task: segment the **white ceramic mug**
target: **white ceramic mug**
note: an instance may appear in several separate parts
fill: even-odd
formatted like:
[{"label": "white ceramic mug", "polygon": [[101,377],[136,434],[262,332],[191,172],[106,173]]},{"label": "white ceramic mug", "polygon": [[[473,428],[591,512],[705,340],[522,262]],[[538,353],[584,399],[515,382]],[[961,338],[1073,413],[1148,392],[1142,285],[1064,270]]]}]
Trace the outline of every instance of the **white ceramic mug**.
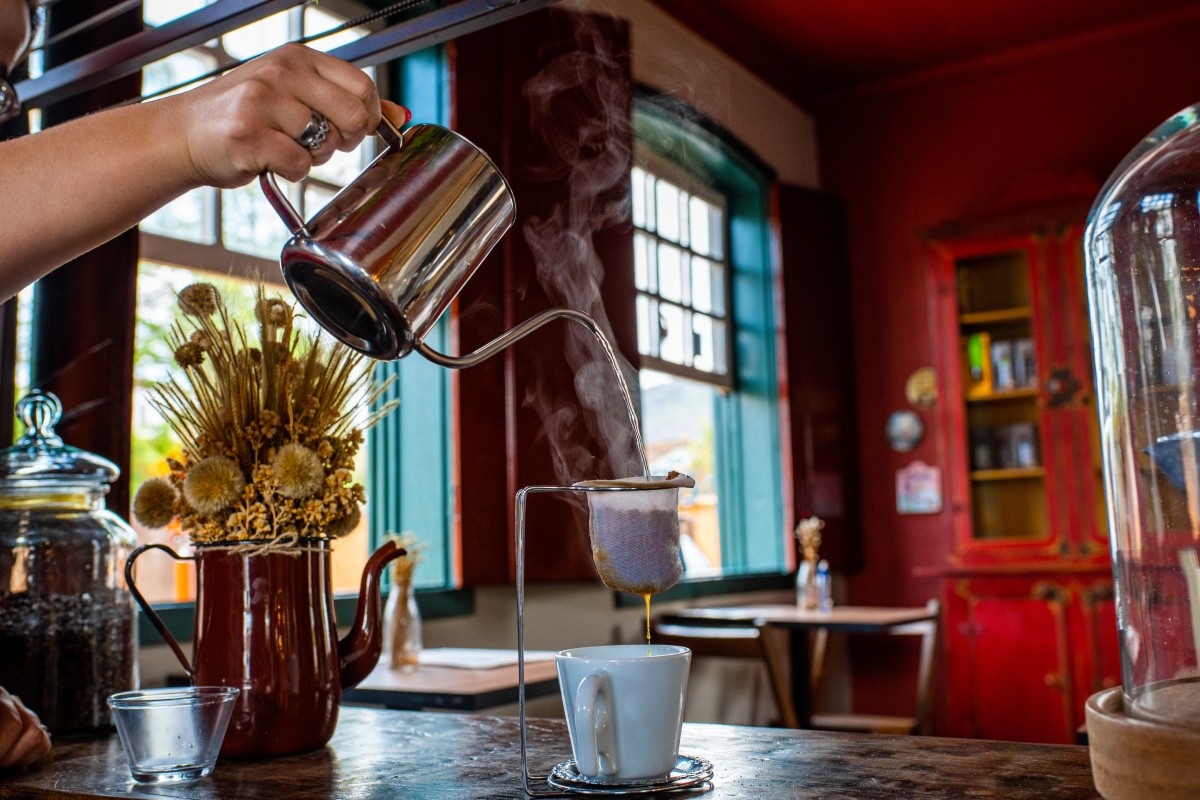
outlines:
[{"label": "white ceramic mug", "polygon": [[612,783],[664,778],[676,765],[691,652],[687,648],[670,645],[606,645],[563,650],[555,657],[576,768],[582,776]]}]

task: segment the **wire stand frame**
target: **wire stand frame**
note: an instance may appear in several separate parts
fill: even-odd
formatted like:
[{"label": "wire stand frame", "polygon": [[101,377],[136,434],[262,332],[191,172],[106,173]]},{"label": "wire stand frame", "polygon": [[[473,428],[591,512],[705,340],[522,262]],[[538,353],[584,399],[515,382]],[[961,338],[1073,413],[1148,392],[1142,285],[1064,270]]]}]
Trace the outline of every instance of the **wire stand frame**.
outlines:
[{"label": "wire stand frame", "polygon": [[517,608],[518,701],[519,714],[521,774],[524,791],[532,797],[558,797],[579,794],[649,794],[689,792],[701,793],[711,788],[711,765],[697,758],[696,772],[685,782],[665,781],[661,784],[628,786],[616,784],[575,789],[550,784],[550,774],[531,774],[528,767],[527,719],[526,709],[524,598],[525,572],[525,537],[526,503],[528,495],[558,492],[601,492],[658,490],[662,487],[614,486],[560,486],[545,485],[524,487],[516,493],[515,531]]}]

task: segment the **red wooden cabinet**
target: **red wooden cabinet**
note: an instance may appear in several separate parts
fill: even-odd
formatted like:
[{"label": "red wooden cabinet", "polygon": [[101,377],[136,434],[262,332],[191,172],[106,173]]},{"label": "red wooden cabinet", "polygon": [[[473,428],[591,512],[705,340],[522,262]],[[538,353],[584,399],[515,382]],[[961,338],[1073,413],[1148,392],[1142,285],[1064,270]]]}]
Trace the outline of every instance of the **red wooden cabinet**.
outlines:
[{"label": "red wooden cabinet", "polygon": [[1111,577],[1105,569],[1071,565],[1042,572],[1029,568],[1010,574],[973,568],[945,573],[945,639],[947,647],[947,718],[944,732],[951,736],[1072,744],[1083,721],[1083,703],[1091,693],[1121,682]]},{"label": "red wooden cabinet", "polygon": [[1083,720],[1083,703],[1091,693],[1120,681],[1091,361],[1081,244],[1083,211],[1075,210],[941,231],[928,241],[935,277],[945,449],[947,506],[953,544],[942,574],[947,668],[947,735],[1043,742],[1072,743]]}]

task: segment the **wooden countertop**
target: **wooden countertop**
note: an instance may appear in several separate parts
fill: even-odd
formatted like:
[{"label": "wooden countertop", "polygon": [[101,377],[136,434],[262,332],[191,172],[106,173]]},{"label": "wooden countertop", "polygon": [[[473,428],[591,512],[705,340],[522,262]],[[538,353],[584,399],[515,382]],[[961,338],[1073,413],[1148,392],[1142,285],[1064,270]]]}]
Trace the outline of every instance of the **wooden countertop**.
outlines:
[{"label": "wooden countertop", "polygon": [[[0,774],[0,799],[53,800],[93,798],[187,798],[191,800],[329,800],[354,797],[358,800],[527,798],[521,785],[518,719],[344,707],[333,741],[322,751],[269,761],[222,762],[211,777],[192,784],[146,786],[132,783],[116,734],[92,739],[59,740],[48,760],[27,771]],[[1019,800],[1097,800],[1086,748],[955,739],[844,734],[705,724],[685,724],[680,751],[711,760],[715,769],[712,791],[698,796],[714,800],[780,798],[869,798],[945,800],[996,798]],[[543,772],[570,756],[569,741],[562,720],[530,720],[530,770]]]}]

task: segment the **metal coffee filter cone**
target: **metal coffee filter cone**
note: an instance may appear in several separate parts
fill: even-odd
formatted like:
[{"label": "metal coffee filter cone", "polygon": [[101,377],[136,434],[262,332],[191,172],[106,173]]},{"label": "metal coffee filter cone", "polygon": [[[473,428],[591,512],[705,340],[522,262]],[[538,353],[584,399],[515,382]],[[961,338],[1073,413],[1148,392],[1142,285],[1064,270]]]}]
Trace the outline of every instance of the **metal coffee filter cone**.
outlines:
[{"label": "metal coffee filter cone", "polygon": [[587,491],[590,520],[589,525],[593,560],[603,584],[612,590],[640,594],[656,594],[675,586],[682,574],[679,539],[678,494],[680,488],[691,488],[696,484],[690,476],[674,474],[669,475],[579,482],[574,486],[610,488],[615,491]]}]

